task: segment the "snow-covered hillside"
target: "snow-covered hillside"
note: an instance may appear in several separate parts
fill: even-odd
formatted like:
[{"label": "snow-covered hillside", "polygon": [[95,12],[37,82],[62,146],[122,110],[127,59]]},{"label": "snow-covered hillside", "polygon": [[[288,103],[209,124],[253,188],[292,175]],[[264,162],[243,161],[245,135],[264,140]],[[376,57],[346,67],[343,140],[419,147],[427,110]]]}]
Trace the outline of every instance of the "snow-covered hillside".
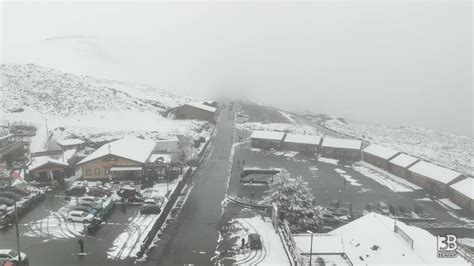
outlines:
[{"label": "snow-covered hillside", "polygon": [[429,129],[399,126],[390,126],[375,124],[370,124],[357,121],[348,120],[342,121],[335,118],[322,122],[325,126],[335,131],[364,140],[396,149],[443,166],[449,167],[467,174],[472,175],[474,168],[473,160],[474,156],[474,139],[464,136],[458,136],[446,133],[434,131]]},{"label": "snow-covered hillside", "polygon": [[109,111],[124,110],[147,111],[162,113],[168,108],[177,106],[185,100],[162,90],[141,84],[127,83],[70,74],[34,65],[1,65],[3,92],[1,106],[2,111],[12,111],[28,107],[44,115],[58,115],[62,117],[66,117],[86,114],[97,111]]},{"label": "snow-covered hillside", "polygon": [[1,65],[2,80],[1,111],[0,116],[3,123],[11,121],[25,121],[37,124],[41,132],[45,132],[46,122],[50,132],[54,132],[59,139],[70,137],[77,137],[93,141],[106,141],[126,136],[147,136],[154,139],[165,138],[179,134],[188,135],[207,135],[201,130],[211,128],[204,122],[198,121],[172,120],[164,117],[168,108],[173,108],[190,100],[147,85],[115,81],[65,73],[55,70],[29,64],[30,65]]}]

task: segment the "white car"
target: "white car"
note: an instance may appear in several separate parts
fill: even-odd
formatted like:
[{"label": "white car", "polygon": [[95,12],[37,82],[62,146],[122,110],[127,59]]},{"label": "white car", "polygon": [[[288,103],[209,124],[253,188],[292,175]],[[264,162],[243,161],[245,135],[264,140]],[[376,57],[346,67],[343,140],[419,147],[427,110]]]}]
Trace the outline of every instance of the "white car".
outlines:
[{"label": "white car", "polygon": [[[17,251],[10,249],[0,249],[0,262],[4,262],[8,261],[15,262],[19,262],[19,254]],[[25,265],[29,265],[27,256],[25,253],[21,252],[21,262]]]},{"label": "white car", "polygon": [[67,217],[67,220],[71,222],[76,222],[89,223],[94,217],[93,215],[87,212],[81,211],[70,211]]},{"label": "white car", "polygon": [[100,209],[102,208],[103,202],[101,198],[89,196],[79,197],[78,203],[81,205],[89,206],[93,208]]}]

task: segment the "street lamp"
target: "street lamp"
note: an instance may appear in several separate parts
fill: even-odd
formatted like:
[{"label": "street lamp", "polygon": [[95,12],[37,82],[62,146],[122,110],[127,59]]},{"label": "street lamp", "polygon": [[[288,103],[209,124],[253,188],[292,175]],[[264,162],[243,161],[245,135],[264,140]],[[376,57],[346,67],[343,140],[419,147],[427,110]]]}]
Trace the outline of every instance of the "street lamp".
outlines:
[{"label": "street lamp", "polygon": [[310,250],[309,266],[313,265],[312,264],[312,256],[313,240],[313,232],[309,230],[306,231],[311,234]]},{"label": "street lamp", "polygon": [[19,233],[18,222],[18,218],[17,205],[15,200],[14,204],[15,212],[15,224],[16,230],[17,246],[18,256],[18,260],[21,264],[21,253],[20,248]]}]

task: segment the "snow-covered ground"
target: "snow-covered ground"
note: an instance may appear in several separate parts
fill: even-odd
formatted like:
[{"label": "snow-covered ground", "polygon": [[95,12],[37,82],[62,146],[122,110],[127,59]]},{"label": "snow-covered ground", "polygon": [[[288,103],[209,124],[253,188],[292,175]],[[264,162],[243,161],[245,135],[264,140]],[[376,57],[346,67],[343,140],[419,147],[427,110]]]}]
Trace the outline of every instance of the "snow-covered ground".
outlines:
[{"label": "snow-covered ground", "polygon": [[299,134],[314,135],[321,135],[321,132],[316,128],[310,125],[304,124],[299,124],[277,123],[271,123],[251,122],[246,123],[236,124],[236,126],[238,129],[250,131],[258,130],[271,131],[279,131],[281,132],[286,131],[289,133]]},{"label": "snow-covered ground", "polygon": [[[232,259],[234,259],[236,265],[290,265],[282,242],[278,234],[275,230],[269,218],[265,218],[260,216],[255,216],[250,218],[237,218],[231,221],[230,223],[233,230],[232,234],[228,236],[228,240],[234,240],[234,243],[232,247]],[[247,236],[252,233],[257,233],[260,235],[262,243],[262,249],[258,250],[251,250],[247,247],[241,250],[241,239],[244,238],[247,244]]]},{"label": "snow-covered ground", "polygon": [[466,173],[471,174],[474,170],[474,165],[473,161],[474,155],[474,139],[464,136],[458,136],[446,133],[434,131],[429,129],[399,126],[389,126],[376,124],[372,124],[349,120],[342,121],[335,118],[324,122],[323,125],[333,130],[349,136],[362,139],[373,143],[383,145],[432,162],[447,167]]}]

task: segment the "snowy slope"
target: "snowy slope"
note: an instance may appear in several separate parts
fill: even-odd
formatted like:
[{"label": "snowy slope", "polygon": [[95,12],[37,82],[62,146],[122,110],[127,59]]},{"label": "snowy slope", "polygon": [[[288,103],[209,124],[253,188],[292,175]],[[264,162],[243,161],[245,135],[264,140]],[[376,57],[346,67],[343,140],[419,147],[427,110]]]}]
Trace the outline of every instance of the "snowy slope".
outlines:
[{"label": "snowy slope", "polygon": [[[186,98],[175,96],[166,91],[141,84],[122,82],[71,74],[30,64],[26,65],[1,65],[2,87],[0,109],[0,115],[3,125],[10,121],[25,121],[37,124],[39,128],[38,133],[46,133],[46,120],[49,131],[53,133],[56,140],[72,137],[76,137],[96,142],[108,141],[128,136],[142,136],[154,139],[165,139],[179,134],[184,135],[202,135],[202,130],[211,130],[204,122],[198,121],[172,120],[165,117],[166,110],[190,101]],[[38,134],[32,141],[42,148],[46,134]],[[41,138],[38,142],[35,138]]]}]

